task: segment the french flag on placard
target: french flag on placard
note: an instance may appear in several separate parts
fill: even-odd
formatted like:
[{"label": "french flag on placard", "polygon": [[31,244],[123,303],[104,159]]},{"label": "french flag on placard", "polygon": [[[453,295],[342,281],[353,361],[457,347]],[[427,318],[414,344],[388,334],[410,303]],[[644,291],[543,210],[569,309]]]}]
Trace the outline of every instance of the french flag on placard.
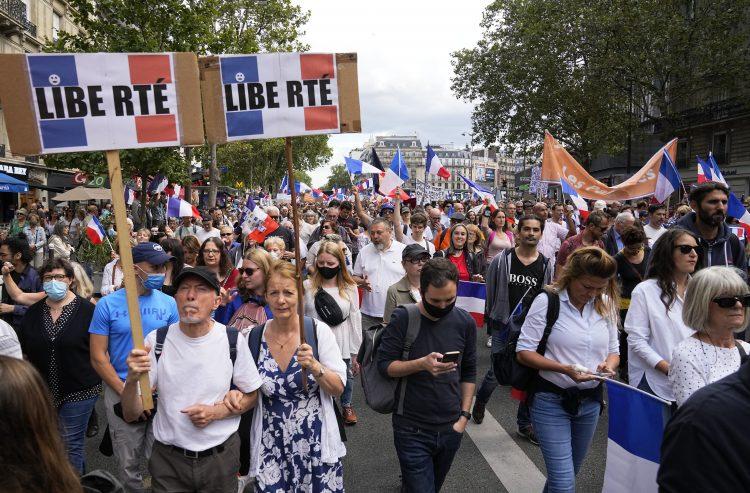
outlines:
[{"label": "french flag on placard", "polygon": [[168,184],[168,180],[165,176],[161,174],[156,174],[149,185],[148,190],[149,194],[157,194],[163,191],[167,188]]},{"label": "french flag on placard", "polygon": [[91,243],[95,245],[102,244],[106,235],[103,227],[96,216],[92,216],[86,227],[86,234],[89,239]]},{"label": "french flag on placard", "polygon": [[668,420],[669,409],[667,401],[619,382],[607,379],[609,422],[608,440],[603,493],[646,493],[659,491],[656,480],[660,461],[660,450],[664,429]]},{"label": "french flag on placard", "polygon": [[124,191],[124,198],[126,205],[132,205],[135,199],[135,191],[131,188],[129,186],[125,186]]},{"label": "french flag on placard", "polygon": [[430,145],[427,146],[426,161],[426,168],[429,174],[436,175],[444,179],[449,179],[451,175],[449,171],[443,166],[439,158],[431,147]]},{"label": "french flag on placard", "polygon": [[712,181],[711,164],[705,161],[698,156],[696,156],[698,161],[697,172],[697,182],[699,184]]},{"label": "french flag on placard", "polygon": [[730,192],[728,202],[726,214],[738,220],[740,227],[733,231],[740,239],[745,239],[750,236],[750,214],[742,203],[733,192]]},{"label": "french flag on placard", "polygon": [[365,162],[348,157],[345,157],[345,164],[346,168],[350,174],[354,175],[361,174],[379,174],[381,170],[370,164]]},{"label": "french flag on placard", "polygon": [[561,177],[560,181],[563,193],[568,195],[573,202],[577,209],[582,220],[586,220],[589,214],[588,207],[586,202],[583,198],[579,196],[577,192],[568,182],[568,181]]},{"label": "french flag on placard", "polygon": [[248,214],[242,225],[243,232],[250,238],[258,243],[262,243],[268,235],[278,229],[279,224],[266,214],[263,209],[255,204],[254,200],[250,197],[247,202]]},{"label": "french flag on placard", "polygon": [[654,193],[654,196],[659,203],[665,202],[670,195],[680,187],[681,181],[680,176],[674,165],[672,158],[668,151],[664,148]]},{"label": "french flag on placard", "polygon": [[409,179],[409,174],[400,149],[398,149],[392,160],[389,168],[385,170],[385,173],[380,180],[380,185],[379,189],[381,194],[388,195],[396,188],[402,185],[405,181]]},{"label": "french flag on placard", "polygon": [[484,315],[486,300],[486,284],[482,283],[463,281],[459,281],[457,292],[456,306],[466,310],[474,319],[477,325],[477,328],[481,328],[484,324]]},{"label": "french flag on placard", "polygon": [[167,205],[167,217],[194,217],[201,219],[201,215],[197,208],[188,202],[179,198],[169,197]]}]

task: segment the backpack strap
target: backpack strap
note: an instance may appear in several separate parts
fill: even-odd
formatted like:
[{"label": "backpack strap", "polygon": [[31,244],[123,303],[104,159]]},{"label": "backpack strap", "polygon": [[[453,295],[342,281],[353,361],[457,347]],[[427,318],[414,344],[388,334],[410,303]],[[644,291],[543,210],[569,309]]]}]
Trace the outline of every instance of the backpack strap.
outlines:
[{"label": "backpack strap", "polygon": [[[419,333],[421,324],[421,315],[416,304],[401,305],[406,309],[408,316],[407,332],[405,336],[401,360],[406,361],[409,357],[412,345]],[[401,378],[400,392],[397,411],[397,415],[403,415],[404,400],[407,382],[407,377]]]},{"label": "backpack strap", "polygon": [[237,353],[237,343],[239,331],[236,327],[226,326],[226,332],[228,340],[230,353],[230,357],[233,367],[236,361]]},{"label": "backpack strap", "polygon": [[317,325],[314,319],[310,317],[304,316],[304,322],[305,340],[308,345],[310,345],[313,351],[313,355],[316,360],[319,360],[318,344],[317,331]]},{"label": "backpack strap", "polygon": [[260,350],[261,342],[266,323],[262,323],[264,324],[253,327],[250,332],[248,339],[248,343],[254,362],[257,366]]},{"label": "backpack strap", "polygon": [[739,352],[740,356],[740,364],[742,364],[746,362],[748,358],[748,355],[740,341],[736,340],[735,339],[735,344]]},{"label": "backpack strap", "polygon": [[169,325],[157,328],[156,341],[154,349],[154,353],[157,364],[161,355],[166,337],[169,327]]},{"label": "backpack strap", "polygon": [[546,323],[543,335],[537,348],[537,353],[543,356],[546,351],[547,342],[552,329],[558,318],[559,314],[560,304],[559,295],[553,292],[545,291],[548,298],[548,304],[546,316]]}]

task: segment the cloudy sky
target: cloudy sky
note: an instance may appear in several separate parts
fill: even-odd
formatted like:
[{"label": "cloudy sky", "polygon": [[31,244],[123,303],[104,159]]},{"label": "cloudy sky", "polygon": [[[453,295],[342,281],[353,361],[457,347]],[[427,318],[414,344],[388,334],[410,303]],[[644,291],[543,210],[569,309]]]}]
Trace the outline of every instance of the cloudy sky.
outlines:
[{"label": "cloudy sky", "polygon": [[312,173],[313,186],[321,186],[327,179],[329,166],[341,162],[351,148],[361,146],[370,136],[393,134],[418,134],[422,141],[463,146],[470,140],[460,134],[469,132],[471,105],[455,99],[450,89],[452,70],[450,53],[461,48],[473,46],[481,35],[479,24],[488,0],[463,0],[459,2],[443,0],[381,0],[377,1],[349,0],[296,0],[311,13],[304,38],[314,52],[357,52],[362,125],[364,133],[333,135],[329,138],[334,156],[328,164]]}]

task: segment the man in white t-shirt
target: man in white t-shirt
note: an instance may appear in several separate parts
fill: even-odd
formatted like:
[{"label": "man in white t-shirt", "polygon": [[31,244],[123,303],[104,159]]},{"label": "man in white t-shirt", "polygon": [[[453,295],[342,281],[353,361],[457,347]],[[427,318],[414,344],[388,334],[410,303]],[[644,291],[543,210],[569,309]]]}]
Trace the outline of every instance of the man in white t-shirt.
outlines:
[{"label": "man in white t-shirt", "polygon": [[[180,322],[168,326],[160,346],[160,329],[150,332],[145,341],[146,350],[133,349],[127,359],[128,373],[122,395],[123,414],[126,421],[136,420],[143,412],[142,401],[138,394],[138,381],[141,375],[148,372],[150,383],[158,392],[158,410],[155,414],[153,429],[155,441],[149,463],[153,492],[183,491],[237,492],[237,473],[239,469],[239,437],[237,433],[241,415],[257,403],[257,390],[262,383],[243,335],[213,320],[210,315],[221,304],[220,285],[215,274],[203,266],[185,270],[173,281]],[[233,383],[239,393],[234,392],[235,413],[223,403]],[[237,344],[231,343],[234,336]]]},{"label": "man in white t-shirt", "polygon": [[668,230],[663,226],[667,218],[667,210],[665,204],[653,204],[648,207],[648,214],[649,222],[643,227],[649,242],[649,246],[652,247],[659,237]]},{"label": "man in white t-shirt", "polygon": [[199,243],[202,245],[206,239],[213,237],[221,238],[219,229],[213,227],[213,221],[210,215],[204,215],[202,219],[202,227],[197,229],[199,230],[195,234],[198,239]]},{"label": "man in white t-shirt", "polygon": [[406,274],[402,265],[402,253],[405,245],[393,239],[392,224],[384,218],[377,218],[370,223],[369,229],[371,242],[361,249],[354,266],[354,277],[360,287],[364,289],[361,306],[362,322],[363,328],[368,328],[383,322],[383,318],[387,291],[390,286],[400,280]]}]

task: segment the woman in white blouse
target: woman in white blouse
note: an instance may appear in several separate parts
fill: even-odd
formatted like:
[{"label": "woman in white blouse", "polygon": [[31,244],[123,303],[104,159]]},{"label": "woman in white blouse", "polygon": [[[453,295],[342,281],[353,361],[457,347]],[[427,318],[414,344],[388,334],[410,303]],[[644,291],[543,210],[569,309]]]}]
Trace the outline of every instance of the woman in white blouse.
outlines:
[{"label": "woman in white blouse", "polygon": [[623,326],[627,333],[628,353],[628,372],[630,385],[670,401],[675,400],[667,377],[674,348],[694,332],[683,320],[683,307],[690,276],[701,262],[697,239],[692,232],[681,229],[672,229],[661,235],[654,245],[650,256],[647,279],[636,286],[632,292],[630,306]]},{"label": "woman in white blouse", "polygon": [[[345,266],[345,254],[338,242],[323,240],[317,253],[315,263],[316,269],[312,277],[304,282],[305,298],[305,315],[324,321],[331,327],[343,359],[347,366],[347,381],[340,399],[343,417],[346,424],[352,425],[357,423],[357,416],[351,405],[353,386],[353,377],[359,372],[359,365],[355,359],[362,341],[362,324],[356,283]],[[335,302],[341,313],[332,314],[327,309],[322,314],[318,310],[327,293],[329,302]]]},{"label": "woman in white blouse", "polygon": [[683,317],[687,325],[696,331],[692,336],[684,340],[674,349],[669,374],[669,381],[678,406],[682,405],[692,394],[701,388],[738,370],[741,363],[750,353],[750,345],[742,341],[735,340],[734,333],[741,331],[747,326],[750,302],[750,290],[736,268],[717,266],[701,270],[690,280],[683,310]]},{"label": "woman in white blouse", "polygon": [[[522,327],[517,346],[517,359],[522,364],[540,371],[528,399],[532,424],[541,448],[547,470],[546,492],[575,492],[575,477],[588,450],[595,431],[603,400],[601,384],[593,374],[613,375],[619,363],[619,348],[617,331],[618,287],[616,281],[617,263],[603,250],[596,247],[584,247],[571,254],[558,279],[552,287],[534,299]],[[543,355],[537,352],[545,328],[548,302],[554,296],[559,297],[559,314],[552,328]]]}]

